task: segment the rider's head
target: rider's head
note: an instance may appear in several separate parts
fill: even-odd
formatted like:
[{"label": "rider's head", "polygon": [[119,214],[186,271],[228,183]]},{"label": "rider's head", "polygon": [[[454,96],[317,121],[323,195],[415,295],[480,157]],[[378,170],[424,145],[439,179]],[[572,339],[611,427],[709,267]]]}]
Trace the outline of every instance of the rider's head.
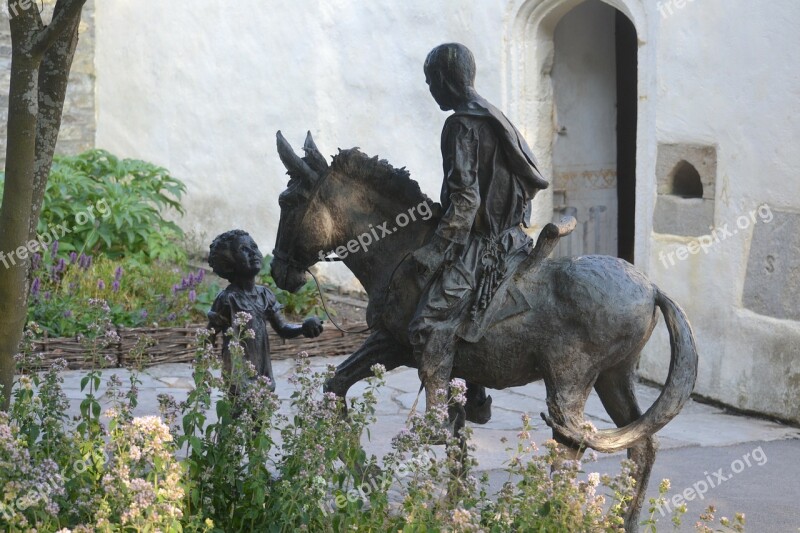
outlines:
[{"label": "rider's head", "polygon": [[463,105],[467,102],[474,91],[473,87],[476,73],[476,67],[474,57],[470,50],[464,45],[457,43],[446,43],[436,47],[428,54],[424,66],[424,73],[432,95],[442,110],[456,109]]}]

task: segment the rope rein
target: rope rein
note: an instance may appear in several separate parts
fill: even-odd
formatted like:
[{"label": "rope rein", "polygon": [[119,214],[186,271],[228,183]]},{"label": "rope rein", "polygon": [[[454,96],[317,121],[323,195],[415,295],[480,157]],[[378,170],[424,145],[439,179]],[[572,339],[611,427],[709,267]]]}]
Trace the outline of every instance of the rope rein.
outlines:
[{"label": "rope rein", "polygon": [[[315,283],[318,293],[320,297],[323,309],[331,322],[337,330],[345,334],[360,334],[368,332],[374,329],[375,325],[368,325],[366,329],[356,331],[352,330],[347,330],[341,327],[333,318],[329,310],[328,309],[326,300],[320,284],[317,278],[309,267],[304,270],[311,276]],[[388,297],[392,282],[397,271],[402,264],[413,252],[407,252],[394,268],[387,284],[387,292],[386,296]],[[341,261],[340,257],[335,259]]]}]

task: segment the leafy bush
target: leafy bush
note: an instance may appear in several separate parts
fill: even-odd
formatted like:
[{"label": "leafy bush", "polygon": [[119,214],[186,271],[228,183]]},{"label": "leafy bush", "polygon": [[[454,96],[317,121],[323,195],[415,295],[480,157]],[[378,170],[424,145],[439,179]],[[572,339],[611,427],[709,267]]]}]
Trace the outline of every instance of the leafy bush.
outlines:
[{"label": "leafy bush", "polygon": [[71,252],[93,255],[103,254],[113,258],[125,256],[133,257],[145,262],[158,260],[182,262],[187,257],[180,243],[185,235],[179,226],[165,218],[170,210],[180,215],[185,213],[180,201],[187,187],[164,169],[143,161],[118,158],[103,150],[91,150],[77,156],[56,158],[48,181],[37,231],[41,235],[50,235],[52,240],[60,240],[62,256]]},{"label": "leafy bush", "polygon": [[[134,373],[126,387],[112,374],[104,394],[113,404],[102,419],[98,388],[102,382],[102,370],[92,370],[80,381],[84,395],[76,428],[69,428],[58,365],[46,373],[18,376],[10,411],[0,416],[0,519],[1,529],[74,532],[103,531],[404,531],[620,531],[622,515],[633,489],[627,464],[616,477],[588,474],[584,480],[582,462],[561,460],[555,441],[547,441],[540,455],[528,434],[528,417],[507,467],[509,479],[498,495],[489,496],[486,476],[478,480],[470,475],[475,463],[469,447],[463,450],[451,443],[448,454],[430,444],[440,438],[447,409],[413,416],[410,429],[403,429],[392,441],[392,451],[381,460],[366,457],[359,440],[375,419],[375,406],[385,370],[377,364],[364,396],[350,399],[347,418],[341,418],[343,400],[321,392],[321,384],[334,370],[314,374],[302,354],[295,369],[291,419],[278,413],[280,402],[264,377],[255,377],[252,366],[243,363],[241,341],[248,336],[246,314],[239,315],[231,332],[232,374],[224,377],[241,385],[236,395],[218,375],[219,362],[201,330],[194,374],[195,388],[181,404],[165,394],[159,397],[162,417],[133,417],[140,381]],[[97,315],[85,338],[86,348],[101,362],[104,349],[116,339],[107,304],[93,299],[89,306]],[[464,402],[465,383],[451,382],[451,402]],[[699,531],[709,531],[715,521],[712,508],[698,522]],[[739,514],[733,522],[722,518],[720,524],[742,532],[744,519]],[[31,332],[23,353],[30,358]],[[647,531],[655,531],[652,508]],[[216,412],[216,422],[208,418],[212,406]],[[185,450],[185,460],[177,460],[179,450]],[[661,483],[662,499],[669,484]]]},{"label": "leafy bush", "polygon": [[[101,298],[107,301],[111,310],[111,318],[115,325],[127,327],[144,327],[155,323],[164,327],[206,322],[206,315],[221,287],[218,283],[207,279],[203,269],[192,270],[158,261],[146,264],[130,258],[114,260],[101,256],[97,258],[72,252],[65,258],[60,255],[60,245],[58,241],[42,253],[33,255],[28,320],[38,323],[51,336],[74,336],[85,331],[94,318],[84,304],[89,298]],[[315,286],[309,282],[297,295],[278,289],[266,268],[258,281],[271,288],[289,316],[324,315]]]},{"label": "leafy bush", "polygon": [[[277,287],[277,285],[271,275],[271,256],[266,256],[264,260],[264,265],[257,281],[266,286],[275,294],[278,301],[283,307],[285,313],[291,316],[306,316],[310,314],[323,318],[326,316],[316,285],[310,278],[302,288],[295,293],[288,292]],[[336,314],[331,309],[331,314]]]},{"label": "leafy bush", "polygon": [[72,336],[85,332],[95,317],[84,304],[89,298],[105,299],[110,306],[111,320],[116,326],[141,327],[157,323],[160,327],[181,326],[188,323],[205,322],[207,309],[219,289],[216,284],[207,282],[203,270],[190,271],[160,262],[142,263],[134,259],[112,260],[102,256],[95,260],[90,256],[71,252],[66,259],[57,256],[59,245],[58,241],[41,255],[37,254],[33,257],[28,319],[38,323],[52,336]]}]

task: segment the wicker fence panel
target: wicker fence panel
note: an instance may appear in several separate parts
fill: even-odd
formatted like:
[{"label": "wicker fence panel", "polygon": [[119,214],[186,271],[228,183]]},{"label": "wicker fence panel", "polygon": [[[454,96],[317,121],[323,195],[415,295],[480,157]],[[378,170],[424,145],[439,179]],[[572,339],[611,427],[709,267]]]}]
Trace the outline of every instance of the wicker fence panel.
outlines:
[{"label": "wicker fence panel", "polygon": [[[66,359],[68,369],[87,369],[95,367],[144,367],[167,363],[183,363],[193,361],[196,350],[196,330],[206,325],[189,325],[181,327],[119,328],[120,343],[105,348],[100,355],[103,361],[94,361],[77,338],[44,338],[34,344],[34,350],[42,356],[40,369],[46,368],[59,359]],[[318,337],[314,339],[301,338],[289,340],[281,339],[270,331],[270,344],[272,360],[293,358],[303,350],[311,356],[326,356],[350,354],[358,348],[367,336],[367,333],[353,334],[345,334],[329,327]],[[150,339],[151,345],[142,350],[136,348],[142,337]],[[367,324],[351,323],[345,327],[357,331],[363,330]],[[221,343],[218,337],[214,345],[218,350]]]}]

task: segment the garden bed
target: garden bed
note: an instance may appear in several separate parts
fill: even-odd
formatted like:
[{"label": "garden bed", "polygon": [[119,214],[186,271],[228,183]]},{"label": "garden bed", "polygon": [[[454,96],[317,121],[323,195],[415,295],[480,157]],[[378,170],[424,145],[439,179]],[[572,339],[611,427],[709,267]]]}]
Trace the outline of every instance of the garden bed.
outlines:
[{"label": "garden bed", "polygon": [[[196,332],[198,328],[205,328],[205,323],[178,327],[118,328],[120,342],[113,344],[104,350],[103,356],[109,356],[101,365],[105,367],[146,367],[166,363],[179,363],[190,362],[194,360],[196,349]],[[289,340],[285,340],[270,332],[270,344],[272,360],[292,358],[302,351],[306,351],[310,356],[322,356],[345,355],[351,353],[361,345],[368,333],[345,334],[329,326],[319,337],[312,339],[301,338]],[[82,343],[76,337],[63,337],[51,338],[45,337],[33,343],[34,352],[42,355],[40,369],[47,368],[58,359],[66,360],[68,369],[88,369],[101,364],[91,359]],[[146,348],[144,356],[136,356],[136,346],[142,336],[151,339],[152,345]],[[343,328],[360,332],[367,327],[365,323],[345,321]],[[220,341],[217,337],[216,346],[220,346]]]}]

